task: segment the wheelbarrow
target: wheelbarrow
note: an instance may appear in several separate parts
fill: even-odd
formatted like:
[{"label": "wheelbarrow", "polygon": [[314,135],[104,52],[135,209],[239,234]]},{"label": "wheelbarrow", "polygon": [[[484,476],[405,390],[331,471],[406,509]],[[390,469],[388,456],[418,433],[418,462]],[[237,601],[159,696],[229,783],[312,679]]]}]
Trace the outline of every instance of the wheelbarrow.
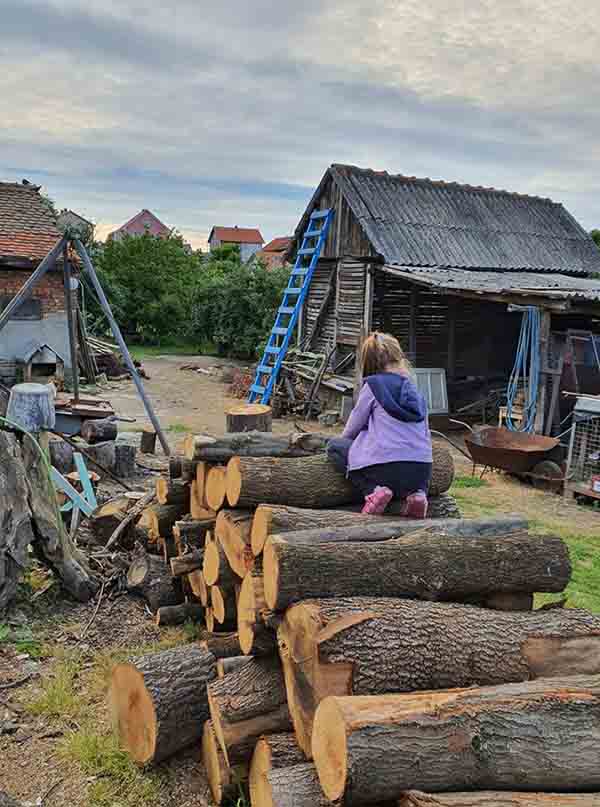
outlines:
[{"label": "wheelbarrow", "polygon": [[531,480],[536,488],[560,492],[565,479],[562,467],[562,448],[557,438],[514,431],[501,427],[486,426],[476,430],[472,430],[469,436],[465,438],[465,443],[473,463],[473,471],[477,465],[483,466],[482,477],[487,469],[500,470]]}]

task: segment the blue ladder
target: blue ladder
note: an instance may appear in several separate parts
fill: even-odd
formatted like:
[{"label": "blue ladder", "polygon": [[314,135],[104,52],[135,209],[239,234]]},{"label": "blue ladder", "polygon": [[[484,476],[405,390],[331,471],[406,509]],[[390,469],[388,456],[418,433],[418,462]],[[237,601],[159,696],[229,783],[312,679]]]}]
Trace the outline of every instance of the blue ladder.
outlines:
[{"label": "blue ladder", "polygon": [[265,405],[269,402],[302,308],[307,296],[313,274],[326,241],[329,228],[334,213],[333,209],[315,211],[311,214],[308,225],[285,291],[263,356],[257,367],[255,379],[249,391],[248,402],[253,403],[259,401]]}]

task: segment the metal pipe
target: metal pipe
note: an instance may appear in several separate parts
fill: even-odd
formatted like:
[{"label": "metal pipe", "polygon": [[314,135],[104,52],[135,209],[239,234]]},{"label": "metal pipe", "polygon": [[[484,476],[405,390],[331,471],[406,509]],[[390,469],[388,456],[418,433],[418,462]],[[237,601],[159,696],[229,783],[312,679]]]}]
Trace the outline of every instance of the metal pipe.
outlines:
[{"label": "metal pipe", "polygon": [[63,247],[64,298],[66,307],[70,354],[74,400],[76,404],[79,402],[79,374],[77,352],[76,334],[74,324],[74,315],[72,297],[71,280],[72,276],[68,252],[68,243],[66,240]]},{"label": "metal pipe", "polygon": [[57,258],[66,242],[66,238],[63,236],[44,258],[37,268],[27,280],[16,295],[0,315],[0,332],[4,327],[12,315],[21,305],[30,294],[34,287],[47,271],[53,267]]},{"label": "metal pipe", "polygon": [[141,379],[138,374],[119,327],[112,313],[110,306],[85,248],[79,239],[75,239],[74,243],[84,263],[84,267],[90,278],[111,327],[112,332],[122,352],[126,364],[131,373],[132,377],[150,420],[166,455],[170,456],[170,448],[162,429],[144,389]]}]

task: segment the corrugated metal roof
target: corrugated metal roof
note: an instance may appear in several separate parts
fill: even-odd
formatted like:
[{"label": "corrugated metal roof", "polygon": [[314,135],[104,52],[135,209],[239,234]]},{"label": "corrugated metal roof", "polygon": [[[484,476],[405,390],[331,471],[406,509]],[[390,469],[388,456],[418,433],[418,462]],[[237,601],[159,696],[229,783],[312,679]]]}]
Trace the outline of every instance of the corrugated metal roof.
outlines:
[{"label": "corrugated metal roof", "polygon": [[455,269],[384,265],[381,270],[391,275],[425,286],[445,291],[466,292],[512,296],[537,296],[555,299],[578,299],[591,302],[600,301],[600,279],[581,277],[574,277],[557,273],[545,274],[538,272],[496,272]]},{"label": "corrugated metal roof", "polygon": [[589,235],[562,205],[551,200],[493,189],[433,181],[342,165],[332,165],[330,171],[377,253],[389,264],[412,266],[482,270],[562,272],[581,274],[600,272],[600,252]]}]

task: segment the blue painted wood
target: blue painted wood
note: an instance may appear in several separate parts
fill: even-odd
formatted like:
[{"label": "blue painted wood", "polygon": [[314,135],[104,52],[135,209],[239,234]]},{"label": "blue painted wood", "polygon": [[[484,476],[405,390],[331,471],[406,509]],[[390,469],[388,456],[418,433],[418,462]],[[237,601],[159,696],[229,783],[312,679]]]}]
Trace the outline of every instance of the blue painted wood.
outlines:
[{"label": "blue painted wood", "polygon": [[95,508],[89,504],[83,496],[52,466],[51,473],[52,481],[57,488],[63,491],[82,512],[87,516],[91,514]]},{"label": "blue painted wood", "polygon": [[83,489],[85,497],[89,504],[95,509],[97,506],[97,502],[89,474],[82,456],[79,452],[75,452],[73,456],[75,464]]},{"label": "blue painted wood", "polygon": [[[251,404],[259,400],[265,404],[269,402],[294,331],[296,327],[319,258],[325,244],[330,224],[334,214],[333,209],[314,211],[310,217],[308,228],[304,235],[280,306],[263,356],[257,367],[254,383],[250,388],[248,400]],[[313,223],[322,222],[320,228]],[[311,239],[316,239],[316,243],[310,244]]]}]

